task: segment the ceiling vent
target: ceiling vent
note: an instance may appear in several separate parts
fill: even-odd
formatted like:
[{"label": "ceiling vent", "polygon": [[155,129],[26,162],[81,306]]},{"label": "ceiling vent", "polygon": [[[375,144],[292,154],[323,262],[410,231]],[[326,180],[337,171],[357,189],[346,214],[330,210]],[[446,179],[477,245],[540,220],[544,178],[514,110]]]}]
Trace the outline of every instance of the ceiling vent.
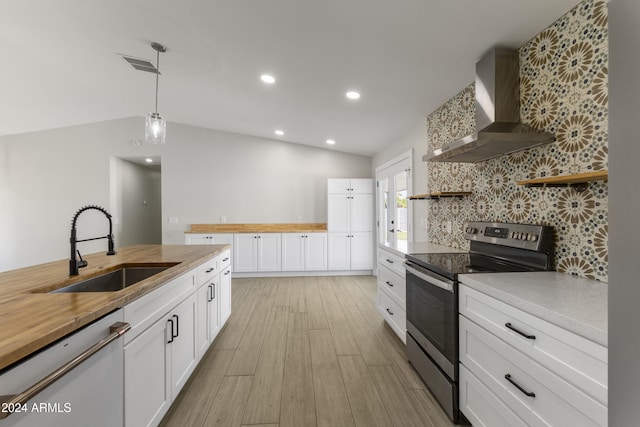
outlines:
[{"label": "ceiling vent", "polygon": [[133,67],[137,70],[148,72],[156,74],[161,74],[158,70],[154,64],[147,60],[132,57],[128,56],[122,55],[123,59]]}]

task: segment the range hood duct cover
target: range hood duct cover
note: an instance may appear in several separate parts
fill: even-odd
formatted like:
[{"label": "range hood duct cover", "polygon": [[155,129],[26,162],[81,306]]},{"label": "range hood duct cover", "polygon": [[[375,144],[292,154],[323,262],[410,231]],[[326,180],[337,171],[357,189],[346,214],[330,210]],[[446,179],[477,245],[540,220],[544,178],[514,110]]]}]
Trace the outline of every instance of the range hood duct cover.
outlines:
[{"label": "range hood duct cover", "polygon": [[554,141],[554,136],[548,132],[540,131],[520,122],[519,65],[518,50],[503,48],[494,48],[476,64],[475,92],[476,96],[476,132],[465,137],[452,142],[423,156],[423,161],[442,162],[479,162],[514,152],[549,143]]}]

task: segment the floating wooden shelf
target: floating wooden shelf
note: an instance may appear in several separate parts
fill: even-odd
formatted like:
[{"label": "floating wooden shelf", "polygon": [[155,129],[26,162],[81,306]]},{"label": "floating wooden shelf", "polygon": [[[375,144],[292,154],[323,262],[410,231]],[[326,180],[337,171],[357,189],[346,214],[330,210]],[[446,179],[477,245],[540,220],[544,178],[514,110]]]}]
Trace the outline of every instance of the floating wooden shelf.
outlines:
[{"label": "floating wooden shelf", "polygon": [[527,187],[566,187],[571,186],[577,191],[585,191],[589,182],[598,181],[608,181],[608,170],[603,170],[601,171],[591,172],[569,175],[548,177],[519,181],[516,183],[519,185],[523,185]]},{"label": "floating wooden shelf", "polygon": [[459,198],[471,195],[471,192],[433,192],[426,194],[414,195],[409,197],[410,200],[416,200],[435,199],[446,198],[457,197]]}]

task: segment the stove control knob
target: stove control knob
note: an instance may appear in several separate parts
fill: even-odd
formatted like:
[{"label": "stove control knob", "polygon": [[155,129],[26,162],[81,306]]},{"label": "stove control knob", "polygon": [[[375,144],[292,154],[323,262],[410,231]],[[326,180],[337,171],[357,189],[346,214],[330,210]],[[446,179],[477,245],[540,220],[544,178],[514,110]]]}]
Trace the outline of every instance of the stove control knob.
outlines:
[{"label": "stove control knob", "polygon": [[521,240],[528,240],[529,234],[530,233],[522,233],[521,236]]},{"label": "stove control knob", "polygon": [[476,234],[478,230],[477,229],[472,227],[468,227],[467,229],[467,233],[472,234]]},{"label": "stove control knob", "polygon": [[516,239],[520,239],[520,233],[518,232],[514,232],[513,234],[513,238]]},{"label": "stove control knob", "polygon": [[537,241],[538,239],[538,235],[533,233],[531,234],[530,235],[529,240],[533,242]]}]

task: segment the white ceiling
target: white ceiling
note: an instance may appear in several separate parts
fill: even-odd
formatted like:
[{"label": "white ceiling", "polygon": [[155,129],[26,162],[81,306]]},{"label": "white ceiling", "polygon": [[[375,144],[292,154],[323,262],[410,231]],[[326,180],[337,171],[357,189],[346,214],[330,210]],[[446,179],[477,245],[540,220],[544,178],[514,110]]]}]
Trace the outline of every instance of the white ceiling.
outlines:
[{"label": "white ceiling", "polygon": [[[370,156],[426,119],[427,115],[473,80],[475,61],[493,45],[520,46],[577,4],[578,0],[111,0],[4,0],[0,12],[0,136],[134,116],[143,116],[154,109],[155,76],[131,68],[118,54],[156,61],[151,40],[166,45],[169,51],[160,56],[159,111],[169,122],[167,142],[171,143],[171,121],[326,148],[327,137],[338,141],[332,149]],[[265,71],[277,76],[276,84],[267,88],[258,78]],[[347,100],[344,95],[349,88],[359,90],[363,97],[357,102]],[[287,132],[282,138],[273,134],[277,127]]]}]

